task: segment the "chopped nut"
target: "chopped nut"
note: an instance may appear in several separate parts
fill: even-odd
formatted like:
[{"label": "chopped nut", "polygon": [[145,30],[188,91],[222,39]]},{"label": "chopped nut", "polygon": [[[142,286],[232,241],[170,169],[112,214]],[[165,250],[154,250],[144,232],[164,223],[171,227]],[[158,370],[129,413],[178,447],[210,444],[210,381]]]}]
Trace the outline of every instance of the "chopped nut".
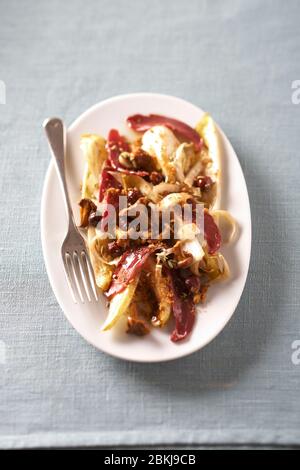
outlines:
[{"label": "chopped nut", "polygon": [[195,186],[199,188],[203,191],[206,191],[210,189],[213,184],[213,183],[212,179],[208,176],[199,176],[195,178],[194,185]]},{"label": "chopped nut", "polygon": [[201,294],[196,294],[193,296],[193,300],[194,304],[196,304],[200,303],[201,299],[202,301],[201,296]]},{"label": "chopped nut", "polygon": [[143,148],[138,148],[132,153],[131,160],[137,170],[138,169],[143,170],[151,172],[155,170],[156,168],[155,161],[153,157],[142,149]]},{"label": "chopped nut", "polygon": [[152,171],[149,176],[150,182],[154,185],[156,185],[162,182],[163,180],[163,175],[161,173],[154,171]]},{"label": "chopped nut", "polygon": [[127,193],[127,197],[128,203],[129,205],[133,205],[141,196],[142,198],[142,193],[136,188],[130,188]]},{"label": "chopped nut", "polygon": [[110,253],[114,258],[121,255],[124,251],[124,248],[121,247],[117,242],[118,241],[114,241],[109,243],[108,244],[108,248]]},{"label": "chopped nut", "polygon": [[162,326],[162,322],[161,321],[157,316],[153,316],[151,320],[152,325],[156,327],[160,327]]}]

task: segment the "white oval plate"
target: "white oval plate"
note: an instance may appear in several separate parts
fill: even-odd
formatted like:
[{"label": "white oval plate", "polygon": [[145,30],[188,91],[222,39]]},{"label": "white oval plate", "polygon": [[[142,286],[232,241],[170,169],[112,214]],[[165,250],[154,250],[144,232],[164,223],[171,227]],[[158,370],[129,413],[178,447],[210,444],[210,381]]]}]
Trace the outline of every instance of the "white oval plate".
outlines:
[{"label": "white oval plate", "polygon": [[[152,329],[150,334],[142,338],[126,334],[124,324],[121,320],[116,328],[108,332],[101,332],[100,327],[106,317],[107,311],[103,295],[97,305],[73,303],[65,277],[60,252],[61,247],[67,228],[66,215],[58,180],[52,161],[49,166],[44,185],[41,212],[41,234],[44,257],[48,275],[55,295],[68,320],[83,337],[97,348],[109,354],[127,360],[143,362],[157,362],[170,360],[185,356],[200,349],[208,343],[222,330],[233,314],[241,296],[246,280],[249,264],[251,245],[251,219],[248,195],[245,180],[237,157],[230,143],[219,128],[220,141],[222,153],[222,188],[220,208],[228,210],[237,220],[239,228],[238,239],[232,244],[222,248],[231,270],[232,276],[229,281],[212,286],[208,292],[207,303],[199,307],[193,332],[185,341],[174,344],[169,338],[172,325],[165,329]],[[80,198],[80,185],[83,168],[83,157],[79,147],[81,133],[96,133],[106,137],[109,130],[114,127],[125,133],[129,133],[124,120],[130,115],[138,113],[145,114],[153,113],[170,116],[183,121],[194,127],[203,114],[202,110],[181,99],[159,94],[140,93],[120,96],[102,102],[94,106],[81,115],[70,127],[67,134],[68,152],[66,159],[66,168],[69,191],[75,215],[78,221],[78,202]]]}]

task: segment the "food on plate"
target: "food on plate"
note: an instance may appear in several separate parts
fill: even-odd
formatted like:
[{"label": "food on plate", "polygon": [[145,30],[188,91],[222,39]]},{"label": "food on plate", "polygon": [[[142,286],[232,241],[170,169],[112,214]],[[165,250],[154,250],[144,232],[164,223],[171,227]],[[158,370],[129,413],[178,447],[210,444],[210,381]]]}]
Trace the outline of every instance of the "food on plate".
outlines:
[{"label": "food on plate", "polygon": [[111,330],[123,316],[127,317],[127,333],[142,336],[150,333],[152,328],[161,328],[172,322],[173,328],[171,339],[174,343],[183,340],[191,333],[197,313],[195,305],[205,302],[207,290],[213,282],[226,279],[230,276],[229,266],[220,251],[222,244],[231,242],[236,234],[235,222],[231,215],[219,208],[220,194],[220,148],[218,134],[214,120],[206,113],[194,128],[176,119],[154,114],[146,115],[136,114],[127,118],[127,126],[135,133],[135,138],[130,140],[115,129],[110,130],[106,139],[95,134],[84,134],[81,139],[81,147],[85,160],[85,164],[81,190],[80,213],[80,227],[86,231],[88,247],[97,285],[108,300],[108,314],[101,331]]}]

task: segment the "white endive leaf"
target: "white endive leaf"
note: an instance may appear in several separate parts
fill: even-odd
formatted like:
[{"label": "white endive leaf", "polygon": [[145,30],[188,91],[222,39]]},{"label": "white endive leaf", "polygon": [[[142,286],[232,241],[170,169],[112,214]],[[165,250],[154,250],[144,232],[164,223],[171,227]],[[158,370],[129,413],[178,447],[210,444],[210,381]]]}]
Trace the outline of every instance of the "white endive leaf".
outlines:
[{"label": "white endive leaf", "polygon": [[106,319],[104,324],[101,329],[102,331],[106,331],[112,328],[120,318],[126,311],[130,304],[134,295],[139,279],[139,275],[137,275],[129,285],[121,292],[115,294],[110,302],[108,315]]},{"label": "white endive leaf", "polygon": [[98,194],[99,186],[99,178],[102,166],[107,157],[105,145],[105,139],[100,136],[93,134],[85,134],[81,136],[81,140],[80,147],[83,152],[85,159],[85,163],[84,174],[82,184],[82,193],[81,195],[82,199],[87,198],[94,199],[92,198],[97,198]]}]

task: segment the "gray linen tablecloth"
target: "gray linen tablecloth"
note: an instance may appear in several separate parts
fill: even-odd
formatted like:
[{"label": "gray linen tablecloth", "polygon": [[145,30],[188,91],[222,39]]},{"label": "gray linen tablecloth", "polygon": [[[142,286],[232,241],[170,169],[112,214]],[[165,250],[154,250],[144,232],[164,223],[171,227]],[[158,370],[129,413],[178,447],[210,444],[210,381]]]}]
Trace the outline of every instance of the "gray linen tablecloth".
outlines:
[{"label": "gray linen tablecloth", "polygon": [[[300,108],[297,91],[293,94],[292,83],[300,77],[300,1],[132,1],[0,1],[0,101],[4,102],[3,89],[6,84],[6,104],[0,104],[0,211],[1,225],[0,258],[0,447],[14,447],[86,445],[125,445],[300,444],[300,369],[297,350],[300,338],[299,282],[300,278],[299,210],[300,196]],[[58,114],[69,124],[89,106],[107,97],[137,91],[156,91],[182,97],[211,112],[229,137],[237,152],[248,184],[253,219],[253,250],[248,282],[235,315],[220,336],[200,352],[178,361],[151,365],[128,363],[106,356],[89,345],[71,328],[57,304],[46,275],[40,243],[40,204],[43,181],[50,157],[41,126],[44,117]]]}]

